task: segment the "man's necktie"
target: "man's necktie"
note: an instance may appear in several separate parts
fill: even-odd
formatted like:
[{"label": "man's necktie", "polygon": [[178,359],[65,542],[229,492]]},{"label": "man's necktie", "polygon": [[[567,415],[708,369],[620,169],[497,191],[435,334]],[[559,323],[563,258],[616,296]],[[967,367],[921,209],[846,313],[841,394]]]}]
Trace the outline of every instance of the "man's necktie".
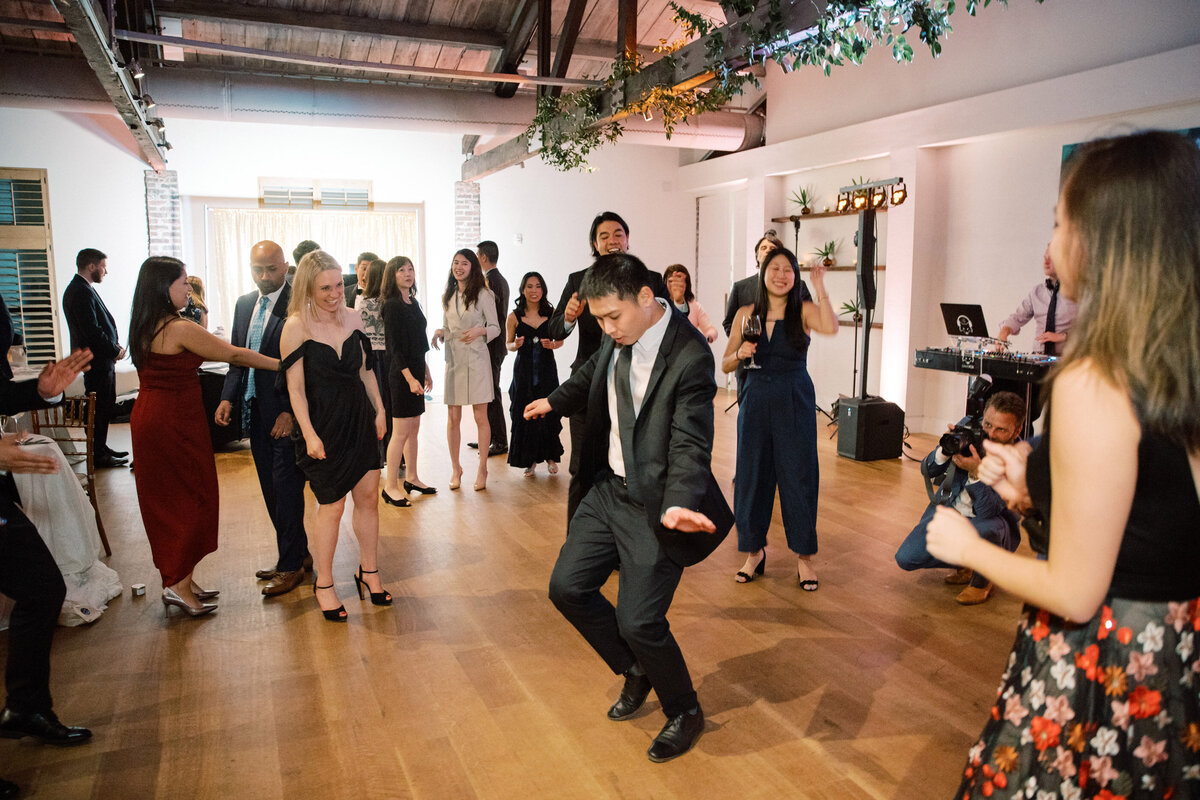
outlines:
[{"label": "man's necktie", "polygon": [[641,495],[638,488],[634,452],[634,426],[636,417],[633,408],[630,378],[633,345],[620,348],[614,373],[614,383],[618,412],[618,424],[625,471],[625,479],[630,498],[636,502],[641,502]]},{"label": "man's necktie", "polygon": [[[1056,333],[1056,322],[1055,318],[1060,285],[1058,281],[1051,281],[1047,280],[1047,285],[1051,290],[1051,296],[1047,311],[1045,333]],[[1045,341],[1044,351],[1046,355],[1056,355],[1056,342]]]},{"label": "man's necktie", "polygon": [[[249,329],[246,348],[257,352],[261,345],[263,332],[265,325],[266,308],[269,301],[268,296],[262,296],[258,303]],[[247,373],[247,381],[243,401],[243,410],[242,419],[244,432],[249,430],[251,414],[250,415],[251,402],[255,395],[255,369],[249,369]]]}]

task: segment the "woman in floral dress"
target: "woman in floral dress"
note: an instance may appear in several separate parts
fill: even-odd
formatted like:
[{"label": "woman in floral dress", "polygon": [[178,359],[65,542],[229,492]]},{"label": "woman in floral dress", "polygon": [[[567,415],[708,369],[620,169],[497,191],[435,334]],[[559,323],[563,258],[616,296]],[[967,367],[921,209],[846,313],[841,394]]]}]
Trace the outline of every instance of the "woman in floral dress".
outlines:
[{"label": "woman in floral dress", "polygon": [[1030,542],[1044,560],[1017,557],[980,539],[967,522],[950,509],[940,509],[929,527],[929,551],[938,558],[979,571],[1028,601],[988,723],[970,753],[956,798],[1083,799],[1200,798],[1200,663],[1196,651],[1200,614],[1200,148],[1180,135],[1149,132],[1084,144],[1071,159],[1060,195],[1050,252],[1066,295],[1081,305],[1067,347],[1050,379],[1050,411],[1045,434],[1034,450],[989,445],[979,473],[1013,505],[1044,525]]}]

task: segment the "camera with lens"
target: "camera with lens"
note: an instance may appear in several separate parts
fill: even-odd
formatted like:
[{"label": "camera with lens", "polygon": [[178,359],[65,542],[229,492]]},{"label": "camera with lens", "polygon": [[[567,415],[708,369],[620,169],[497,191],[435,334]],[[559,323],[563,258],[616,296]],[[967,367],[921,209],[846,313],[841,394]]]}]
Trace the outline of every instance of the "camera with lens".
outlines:
[{"label": "camera with lens", "polygon": [[955,455],[970,456],[972,446],[978,454],[983,454],[983,443],[987,438],[982,425],[982,419],[987,396],[991,388],[991,382],[985,376],[974,376],[968,385],[967,414],[948,432],[942,435],[939,441],[941,452],[946,456],[951,457]]}]

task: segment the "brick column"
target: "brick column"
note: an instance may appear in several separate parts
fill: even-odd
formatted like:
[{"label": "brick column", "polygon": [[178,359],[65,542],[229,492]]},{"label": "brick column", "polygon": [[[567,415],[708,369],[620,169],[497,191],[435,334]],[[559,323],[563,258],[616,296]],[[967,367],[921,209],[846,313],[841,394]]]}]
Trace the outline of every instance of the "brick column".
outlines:
[{"label": "brick column", "polygon": [[145,170],[145,195],[148,229],[148,254],[154,256],[171,256],[182,259],[182,206],[179,192],[177,172],[168,170],[160,173],[150,170]]},{"label": "brick column", "polygon": [[457,181],[455,185],[455,240],[457,249],[466,248],[474,249],[481,239],[480,211],[480,194],[479,183],[473,182]]}]

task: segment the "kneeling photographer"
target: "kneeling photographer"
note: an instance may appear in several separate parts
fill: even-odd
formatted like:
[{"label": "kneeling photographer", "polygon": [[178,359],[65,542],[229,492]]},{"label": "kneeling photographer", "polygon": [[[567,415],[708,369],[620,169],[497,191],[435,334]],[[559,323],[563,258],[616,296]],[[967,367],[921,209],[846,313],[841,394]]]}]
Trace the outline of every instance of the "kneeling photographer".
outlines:
[{"label": "kneeling photographer", "polygon": [[[956,567],[931,557],[926,547],[926,528],[939,504],[954,508],[970,521],[980,536],[1011,552],[1016,550],[1020,542],[1018,520],[995,490],[978,480],[977,473],[982,456],[984,438],[1003,445],[1015,443],[1025,415],[1025,402],[1016,394],[1004,391],[994,392],[984,407],[983,397],[991,385],[984,377],[972,379],[967,416],[942,436],[938,446],[922,462],[922,472],[930,483],[931,501],[920,519],[895,554],[896,563],[904,570]],[[955,598],[960,604],[971,605],[985,602],[990,596],[993,586],[987,578],[963,568],[957,568],[944,582],[951,585],[967,585]]]}]

